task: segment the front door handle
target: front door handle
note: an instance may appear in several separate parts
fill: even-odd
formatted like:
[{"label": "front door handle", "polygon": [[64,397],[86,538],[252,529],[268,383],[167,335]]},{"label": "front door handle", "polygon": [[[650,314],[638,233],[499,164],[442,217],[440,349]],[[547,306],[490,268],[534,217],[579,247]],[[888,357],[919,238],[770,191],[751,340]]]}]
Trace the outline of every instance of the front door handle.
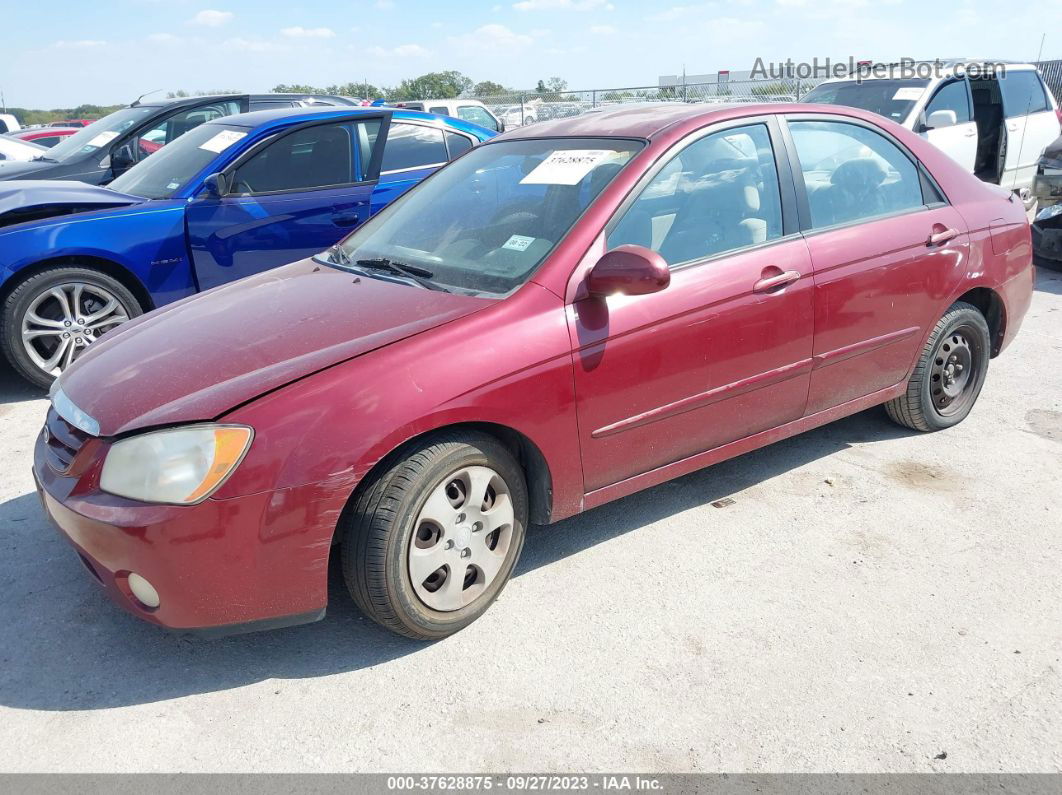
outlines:
[{"label": "front door handle", "polygon": [[768,292],[785,286],[798,280],[801,276],[800,272],[793,270],[789,270],[770,277],[762,278],[753,285],[753,292]]},{"label": "front door handle", "polygon": [[338,227],[352,227],[357,225],[360,221],[360,214],[338,214],[332,216],[332,223]]},{"label": "front door handle", "polygon": [[940,231],[932,232],[929,236],[927,242],[927,246],[938,246],[953,239],[959,235],[959,231],[954,228],[945,228]]}]

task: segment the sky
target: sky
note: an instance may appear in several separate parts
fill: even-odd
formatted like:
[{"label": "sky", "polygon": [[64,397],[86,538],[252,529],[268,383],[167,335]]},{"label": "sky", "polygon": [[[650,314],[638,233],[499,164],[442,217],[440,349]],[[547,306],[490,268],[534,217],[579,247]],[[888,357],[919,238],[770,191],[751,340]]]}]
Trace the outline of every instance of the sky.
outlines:
[{"label": "sky", "polygon": [[491,80],[515,89],[533,87],[539,79],[560,76],[574,89],[656,85],[659,75],[750,70],[758,57],[770,62],[830,57],[893,61],[900,58],[969,57],[1034,61],[1045,33],[1044,58],[1062,58],[1062,0],[999,4],[961,0],[949,3],[920,0],[732,0],[720,2],[641,0],[307,0],[286,3],[246,0],[54,0],[46,4],[9,0],[0,25],[0,89],[8,106],[39,108],[126,103],[154,89],[267,91],[279,83],[321,85],[364,81],[383,86],[430,71],[457,69],[477,81]]}]

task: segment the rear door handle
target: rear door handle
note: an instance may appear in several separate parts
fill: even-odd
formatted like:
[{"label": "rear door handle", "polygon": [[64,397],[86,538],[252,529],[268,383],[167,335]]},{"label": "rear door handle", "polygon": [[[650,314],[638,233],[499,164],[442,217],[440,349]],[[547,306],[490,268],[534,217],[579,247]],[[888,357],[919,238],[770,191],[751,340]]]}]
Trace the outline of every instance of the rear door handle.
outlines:
[{"label": "rear door handle", "polygon": [[959,235],[959,230],[952,228],[947,228],[941,231],[932,233],[928,236],[927,246],[938,246],[953,239]]},{"label": "rear door handle", "polygon": [[360,214],[338,214],[332,216],[332,223],[338,227],[352,227],[357,225],[360,221]]},{"label": "rear door handle", "polygon": [[782,287],[798,280],[802,276],[799,272],[794,270],[790,270],[770,277],[762,278],[753,285],[753,292],[767,292]]}]

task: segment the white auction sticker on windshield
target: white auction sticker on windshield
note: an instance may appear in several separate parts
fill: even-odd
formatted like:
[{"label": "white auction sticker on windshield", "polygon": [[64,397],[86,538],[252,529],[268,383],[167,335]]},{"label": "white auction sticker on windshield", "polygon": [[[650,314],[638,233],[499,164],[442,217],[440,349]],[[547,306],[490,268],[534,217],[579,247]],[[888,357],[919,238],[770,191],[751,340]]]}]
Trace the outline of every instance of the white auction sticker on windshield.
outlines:
[{"label": "white auction sticker on windshield", "polygon": [[897,90],[893,96],[893,100],[900,101],[918,101],[926,89],[919,87],[904,87]]},{"label": "white auction sticker on windshield", "polygon": [[199,146],[200,149],[217,153],[220,153],[244,137],[248,133],[229,130],[225,130],[218,133],[208,140]]},{"label": "white auction sticker on windshield", "polygon": [[576,150],[557,150],[552,153],[521,180],[519,184],[576,185],[596,166],[604,160],[618,153],[613,150],[596,150],[578,149]]},{"label": "white auction sticker on windshield", "polygon": [[99,148],[109,143],[118,137],[119,133],[115,131],[106,131],[100,133],[90,140],[87,145],[92,147]]},{"label": "white auction sticker on windshield", "polygon": [[503,244],[502,248],[524,252],[537,238],[514,234]]}]

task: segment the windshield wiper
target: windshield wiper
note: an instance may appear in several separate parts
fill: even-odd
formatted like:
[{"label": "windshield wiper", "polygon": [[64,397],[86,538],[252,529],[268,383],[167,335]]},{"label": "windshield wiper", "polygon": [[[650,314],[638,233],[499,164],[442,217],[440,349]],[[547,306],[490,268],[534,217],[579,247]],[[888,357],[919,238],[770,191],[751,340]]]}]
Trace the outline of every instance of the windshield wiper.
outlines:
[{"label": "windshield wiper", "polygon": [[59,161],[53,158],[43,155],[39,155],[32,158],[32,162],[45,162],[58,163]]},{"label": "windshield wiper", "polygon": [[339,244],[334,244],[327,252],[329,260],[333,263],[341,265],[347,265],[351,264],[350,256],[344,248]]},{"label": "windshield wiper", "polygon": [[[380,270],[409,278],[425,288],[447,292],[451,292],[440,285],[427,280],[434,275],[433,271],[413,265],[398,262],[385,258],[367,258],[354,261],[354,265],[374,270]],[[346,264],[350,263],[349,255],[344,251],[346,258]]]}]

